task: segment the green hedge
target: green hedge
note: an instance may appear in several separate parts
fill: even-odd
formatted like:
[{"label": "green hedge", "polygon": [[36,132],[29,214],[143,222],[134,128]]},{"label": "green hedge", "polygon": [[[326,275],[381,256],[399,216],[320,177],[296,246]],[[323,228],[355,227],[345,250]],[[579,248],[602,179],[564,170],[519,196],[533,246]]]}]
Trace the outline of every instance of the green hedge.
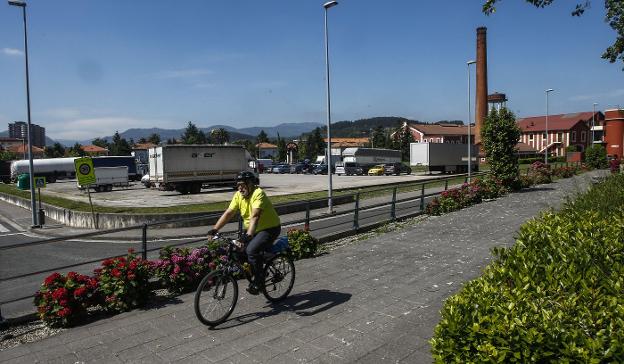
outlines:
[{"label": "green hedge", "polygon": [[466,284],[460,292],[447,300],[441,312],[442,318],[431,341],[434,359],[438,362],[624,362],[624,176],[618,175],[593,188],[573,201],[568,201],[559,213],[548,212],[527,223],[521,228],[514,246],[508,249],[494,248],[495,261],[487,267],[481,277]]}]

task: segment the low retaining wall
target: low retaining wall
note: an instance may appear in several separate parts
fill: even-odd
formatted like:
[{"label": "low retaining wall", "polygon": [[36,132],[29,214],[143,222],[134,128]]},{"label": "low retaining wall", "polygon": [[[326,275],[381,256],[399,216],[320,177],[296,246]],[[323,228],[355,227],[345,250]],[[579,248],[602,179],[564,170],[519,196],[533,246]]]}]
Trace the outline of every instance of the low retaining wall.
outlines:
[{"label": "low retaining wall", "polygon": [[[157,228],[165,228],[203,226],[214,224],[220,218],[221,213],[187,213],[165,214],[129,214],[95,213],[95,219],[90,212],[76,211],[42,203],[41,205],[46,217],[52,219],[70,227],[95,229],[95,225],[99,229],[108,229],[123,228],[145,224],[171,222],[153,227]],[[305,211],[307,207],[306,201],[298,201],[274,206],[279,214],[284,214]],[[31,210],[31,200],[0,192],[0,200]],[[353,195],[334,197],[332,201],[334,205],[353,202]],[[311,210],[328,206],[327,200],[308,200]]]}]

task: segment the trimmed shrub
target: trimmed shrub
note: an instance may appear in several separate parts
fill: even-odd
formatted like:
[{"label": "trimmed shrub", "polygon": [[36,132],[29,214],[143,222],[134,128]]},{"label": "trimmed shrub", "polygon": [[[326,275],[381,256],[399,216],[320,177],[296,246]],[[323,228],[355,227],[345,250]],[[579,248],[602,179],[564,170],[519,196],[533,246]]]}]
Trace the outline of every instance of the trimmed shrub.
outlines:
[{"label": "trimmed shrub", "polygon": [[316,254],[318,250],[320,245],[318,240],[312,236],[308,230],[300,229],[289,229],[287,235],[288,239],[288,243],[291,249],[292,254],[294,259],[302,259],[312,257]]},{"label": "trimmed shrub", "polygon": [[146,260],[136,257],[133,249],[129,249],[126,257],[108,259],[102,262],[102,267],[94,270],[95,276],[98,280],[99,284],[99,290],[102,299],[101,304],[104,309],[111,312],[123,312],[142,305],[147,301],[151,292],[148,282],[151,275],[150,263]]},{"label": "trimmed shrub", "polygon": [[196,248],[176,248],[166,247],[160,250],[159,259],[151,263],[155,278],[158,278],[162,285],[172,292],[179,293],[194,289],[196,285],[203,277],[217,266],[217,263],[213,261],[215,256],[209,247],[203,246]]},{"label": "trimmed shrub", "polygon": [[603,169],[608,167],[608,162],[605,148],[603,146],[594,144],[589,147],[585,150],[585,163],[590,167],[596,169]]},{"label": "trimmed shrub", "polygon": [[470,184],[464,183],[461,187],[450,189],[441,193],[439,197],[434,198],[425,208],[425,212],[429,215],[438,215],[457,210],[475,204],[482,202],[482,200],[496,198],[509,192],[509,189],[503,185],[502,181],[489,175],[483,178],[475,178]]},{"label": "trimmed shrub", "polygon": [[486,268],[482,276],[466,284],[460,292],[447,300],[441,312],[442,319],[437,326],[431,342],[434,359],[439,362],[621,362],[624,357],[624,256],[624,208],[624,178],[611,178],[574,201],[568,201],[559,213],[548,212],[522,226],[514,246],[507,249],[497,248],[492,251],[496,260]]},{"label": "trimmed shrub", "polygon": [[65,276],[55,272],[46,278],[40,288],[35,294],[34,303],[37,308],[38,317],[46,324],[53,327],[65,327],[70,326],[85,316],[87,312],[87,308],[96,304],[96,291],[98,284],[96,279],[74,272],[70,272]]},{"label": "trimmed shrub", "polygon": [[533,163],[527,171],[527,175],[532,179],[532,184],[547,184],[552,182],[552,174],[550,170],[550,165],[547,165],[539,161]]}]

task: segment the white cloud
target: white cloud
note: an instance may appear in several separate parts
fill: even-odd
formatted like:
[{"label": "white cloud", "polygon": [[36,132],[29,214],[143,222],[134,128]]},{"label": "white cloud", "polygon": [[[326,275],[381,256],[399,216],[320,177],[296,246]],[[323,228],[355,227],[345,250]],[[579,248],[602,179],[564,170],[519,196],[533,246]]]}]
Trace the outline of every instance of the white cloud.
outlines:
[{"label": "white cloud", "polygon": [[157,73],[156,77],[162,79],[182,79],[195,78],[213,74],[213,72],[209,70],[205,69],[188,69],[184,70],[176,70],[162,71]]},{"label": "white cloud", "polygon": [[8,48],[2,48],[2,52],[4,55],[13,56],[23,56],[24,54],[24,52],[18,49]]},{"label": "white cloud", "polygon": [[593,101],[598,102],[605,99],[609,100],[611,99],[620,98],[624,96],[624,89],[617,89],[606,92],[595,94],[583,95],[579,95],[570,97],[570,101]]},{"label": "white cloud", "polygon": [[161,125],[166,124],[166,122],[154,120],[148,120],[125,117],[101,117],[99,118],[88,118],[46,123],[46,134],[53,139],[90,140],[95,138],[113,135],[117,131],[122,132],[130,128],[149,128],[155,125]]},{"label": "white cloud", "polygon": [[56,108],[58,109],[53,109],[42,112],[43,116],[48,118],[59,119],[74,119],[80,117],[80,112],[78,109],[68,108]]}]

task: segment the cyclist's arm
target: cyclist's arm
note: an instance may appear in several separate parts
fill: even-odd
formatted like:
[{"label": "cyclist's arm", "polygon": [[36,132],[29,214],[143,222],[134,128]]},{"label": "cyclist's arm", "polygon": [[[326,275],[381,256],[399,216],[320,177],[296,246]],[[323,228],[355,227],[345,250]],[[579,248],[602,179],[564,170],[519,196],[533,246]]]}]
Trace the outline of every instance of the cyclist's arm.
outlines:
[{"label": "cyclist's arm", "polygon": [[214,230],[219,230],[229,222],[232,217],[236,212],[233,210],[228,208],[225,211],[219,219],[214,226]]},{"label": "cyclist's arm", "polygon": [[247,231],[247,236],[252,237],[255,233],[256,228],[258,224],[259,219],[262,212],[262,209],[258,208],[252,208],[252,211],[249,224]]}]

